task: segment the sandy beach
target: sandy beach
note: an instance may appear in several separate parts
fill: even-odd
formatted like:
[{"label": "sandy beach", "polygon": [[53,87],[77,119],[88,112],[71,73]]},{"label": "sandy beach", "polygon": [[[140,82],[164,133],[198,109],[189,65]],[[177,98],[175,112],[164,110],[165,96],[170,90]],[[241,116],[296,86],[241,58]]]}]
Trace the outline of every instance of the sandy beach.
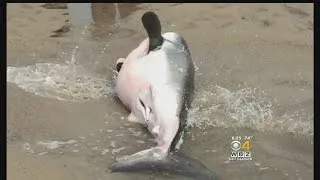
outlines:
[{"label": "sandy beach", "polygon": [[[199,159],[221,179],[232,180],[309,180],[313,179],[313,136],[314,132],[313,125],[313,4],[187,4],[183,3],[159,4],[90,4],[79,7],[63,4],[7,4],[7,174],[9,180],[41,180],[45,179],[78,180],[98,180],[119,179],[124,180],[157,179],[187,179],[182,176],[146,174],[110,173],[107,167],[119,157],[154,146],[151,135],[139,125],[127,121],[128,113],[114,97],[115,62],[120,57],[124,57],[147,36],[141,22],[142,13],[153,10],[160,18],[163,32],[175,31],[181,34],[187,40],[196,67],[195,98],[189,116],[190,129],[185,138],[181,150],[190,156]],[[252,136],[252,161],[229,161],[231,136]]]}]

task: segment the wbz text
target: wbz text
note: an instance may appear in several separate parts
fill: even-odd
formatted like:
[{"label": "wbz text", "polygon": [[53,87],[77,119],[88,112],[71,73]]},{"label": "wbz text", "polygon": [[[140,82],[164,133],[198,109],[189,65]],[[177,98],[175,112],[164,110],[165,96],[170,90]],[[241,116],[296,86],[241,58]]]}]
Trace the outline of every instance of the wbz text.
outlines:
[{"label": "wbz text", "polygon": [[235,161],[235,160],[239,161],[248,160],[252,160],[251,153],[250,151],[231,151],[231,157],[228,159],[231,161]]}]

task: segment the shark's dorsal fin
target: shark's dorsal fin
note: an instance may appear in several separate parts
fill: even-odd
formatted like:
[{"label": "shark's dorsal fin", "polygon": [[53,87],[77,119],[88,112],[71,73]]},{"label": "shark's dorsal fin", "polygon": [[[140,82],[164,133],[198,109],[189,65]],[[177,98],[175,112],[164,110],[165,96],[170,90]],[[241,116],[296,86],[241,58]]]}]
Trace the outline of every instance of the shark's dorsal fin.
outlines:
[{"label": "shark's dorsal fin", "polygon": [[155,49],[163,44],[164,40],[164,39],[161,34],[161,24],[159,19],[157,15],[153,12],[147,12],[145,13],[144,13],[141,19],[144,27],[146,29],[149,39],[149,46],[148,53],[151,51],[155,50]]}]

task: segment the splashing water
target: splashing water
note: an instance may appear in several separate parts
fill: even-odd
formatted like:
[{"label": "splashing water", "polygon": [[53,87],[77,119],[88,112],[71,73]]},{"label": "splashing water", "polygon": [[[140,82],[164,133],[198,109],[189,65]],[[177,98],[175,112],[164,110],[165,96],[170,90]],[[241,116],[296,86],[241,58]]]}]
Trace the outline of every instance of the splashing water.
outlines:
[{"label": "splashing water", "polygon": [[[314,128],[313,119],[314,115],[312,114],[307,114],[303,108],[292,113],[285,113],[282,118],[277,119],[277,123],[272,124],[273,127],[277,127],[279,129],[283,131],[294,133],[297,133],[307,135],[314,135]],[[304,120],[305,116],[307,118]]]},{"label": "splashing water", "polygon": [[262,127],[265,121],[270,121],[272,118],[272,109],[271,111],[272,106],[271,102],[266,99],[261,99],[262,97],[257,98],[255,95],[256,93],[256,89],[246,88],[241,89],[235,92],[231,92],[228,90],[217,85],[216,89],[218,99],[222,104],[226,108],[223,108],[226,114],[243,126],[246,127],[253,127],[257,129],[261,130],[265,127]]},{"label": "splashing water", "polygon": [[261,131],[284,132],[291,132],[296,134],[313,135],[313,124],[310,116],[309,120],[303,120],[303,118],[297,118],[304,115],[300,113],[296,113],[291,115],[286,114],[281,117],[274,117],[273,112],[273,101],[269,100],[262,92],[260,92],[255,88],[245,87],[233,92],[225,88],[218,86],[213,86],[206,90],[202,90],[196,91],[193,106],[189,111],[188,125],[192,127],[196,127],[203,129],[209,126],[224,127],[232,127],[249,128]]},{"label": "splashing water", "polygon": [[[255,96],[254,96],[256,89],[244,88],[234,92],[229,91],[229,90],[219,86],[211,87],[209,91],[201,90],[196,94],[195,102],[195,107],[191,111],[191,117],[190,126],[194,123],[198,126],[207,125],[228,126],[236,122],[238,126],[247,127],[253,127],[260,129],[259,127],[261,123],[259,122],[265,121],[272,118],[272,111],[271,109],[272,105],[270,101],[259,99]],[[229,116],[233,121],[229,123],[224,121],[220,122],[219,120],[213,118],[214,116],[213,112],[219,112]],[[201,118],[195,118],[194,120],[194,115],[199,116],[198,113],[201,113]]]},{"label": "splashing water", "polygon": [[100,98],[113,92],[110,84],[107,80],[95,77],[91,75],[82,68],[71,64],[62,64],[42,63],[38,63],[32,66],[22,67],[7,67],[7,81],[15,84],[26,91],[33,93],[40,96],[45,97],[57,98],[58,100],[73,101],[81,101]]}]

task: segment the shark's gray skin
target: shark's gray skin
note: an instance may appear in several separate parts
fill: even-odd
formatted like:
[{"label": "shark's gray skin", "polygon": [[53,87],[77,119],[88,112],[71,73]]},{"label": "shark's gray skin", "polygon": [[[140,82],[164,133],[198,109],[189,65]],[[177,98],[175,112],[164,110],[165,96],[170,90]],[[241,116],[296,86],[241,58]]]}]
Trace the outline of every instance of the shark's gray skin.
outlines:
[{"label": "shark's gray skin", "polygon": [[184,155],[178,151],[180,142],[186,129],[187,119],[187,111],[190,107],[193,98],[195,70],[187,43],[179,34],[172,32],[165,33],[161,35],[161,24],[156,14],[152,12],[147,12],[142,17],[142,22],[148,34],[148,38],[143,41],[138,47],[130,53],[126,59],[120,58],[117,63],[118,76],[116,82],[116,91],[118,96],[121,101],[131,112],[128,119],[145,125],[155,138],[158,146],[141,151],[130,156],[125,156],[109,168],[113,172],[139,172],[143,171],[162,172],[169,172],[192,177],[199,179],[214,179],[211,172],[201,162]]}]

